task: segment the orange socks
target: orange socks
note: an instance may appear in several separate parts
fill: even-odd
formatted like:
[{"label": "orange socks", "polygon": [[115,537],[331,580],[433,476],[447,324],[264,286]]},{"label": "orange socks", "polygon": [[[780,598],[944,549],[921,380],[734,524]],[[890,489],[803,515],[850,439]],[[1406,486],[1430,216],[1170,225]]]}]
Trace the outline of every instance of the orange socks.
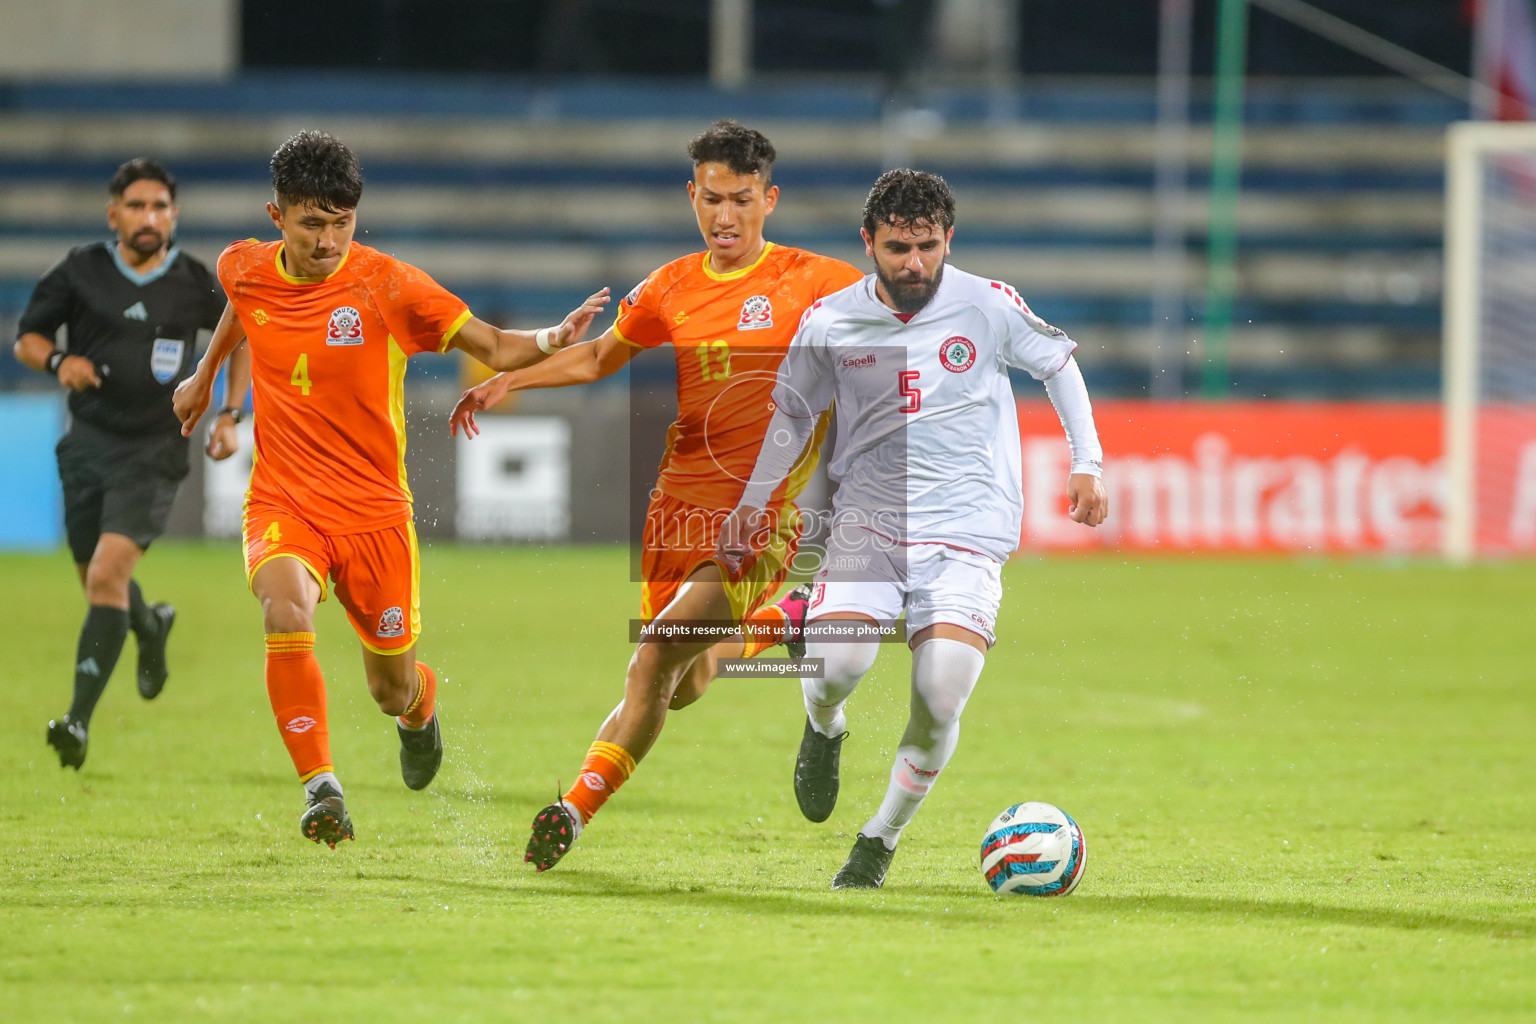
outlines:
[{"label": "orange socks", "polygon": [[591,819],[614,791],[631,776],[636,764],[632,756],[622,747],[600,740],[594,742],[583,764],[580,776],[563,798],[578,809],[584,823]]},{"label": "orange socks", "polygon": [[401,725],[409,729],[421,729],[428,723],[435,712],[435,700],[436,680],[434,671],[423,662],[417,661],[415,665],[418,679],[418,691],[412,703],[398,719]]},{"label": "orange socks", "polygon": [[270,702],[284,742],[301,780],[306,781],[322,772],[331,771],[324,679],[314,653],[315,633],[271,633],[266,635],[266,681]]},{"label": "orange socks", "polygon": [[763,651],[783,641],[789,626],[788,615],[776,605],[766,605],[749,615],[742,623],[742,630],[745,640],[742,657],[747,658],[755,657]]}]

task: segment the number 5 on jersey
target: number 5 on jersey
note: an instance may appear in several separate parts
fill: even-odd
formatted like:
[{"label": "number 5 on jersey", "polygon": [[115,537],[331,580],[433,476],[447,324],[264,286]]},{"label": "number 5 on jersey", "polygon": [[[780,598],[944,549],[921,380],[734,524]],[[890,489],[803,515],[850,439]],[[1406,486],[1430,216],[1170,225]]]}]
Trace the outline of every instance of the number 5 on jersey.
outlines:
[{"label": "number 5 on jersey", "polygon": [[899,391],[906,401],[899,411],[903,413],[914,413],[921,410],[921,390],[911,386],[920,376],[920,371],[898,371]]},{"label": "number 5 on jersey", "polygon": [[302,395],[309,396],[312,384],[308,374],[307,354],[300,353],[294,366],[290,380],[291,385],[300,388]]}]

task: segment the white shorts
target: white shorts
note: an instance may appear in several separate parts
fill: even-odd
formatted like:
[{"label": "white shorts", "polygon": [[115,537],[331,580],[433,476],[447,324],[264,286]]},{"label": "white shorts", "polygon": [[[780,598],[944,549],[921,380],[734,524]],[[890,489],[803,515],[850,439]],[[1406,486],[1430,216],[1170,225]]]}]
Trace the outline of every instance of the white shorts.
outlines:
[{"label": "white shorts", "polygon": [[995,640],[994,627],[1002,593],[1000,564],[983,555],[932,543],[913,544],[892,549],[864,548],[854,554],[844,551],[836,543],[829,545],[823,567],[816,575],[807,617],[808,621],[836,612],[864,614],[880,623],[894,622],[904,611],[906,637],[908,641],[920,630],[939,623],[957,625],[983,636],[990,646]]}]

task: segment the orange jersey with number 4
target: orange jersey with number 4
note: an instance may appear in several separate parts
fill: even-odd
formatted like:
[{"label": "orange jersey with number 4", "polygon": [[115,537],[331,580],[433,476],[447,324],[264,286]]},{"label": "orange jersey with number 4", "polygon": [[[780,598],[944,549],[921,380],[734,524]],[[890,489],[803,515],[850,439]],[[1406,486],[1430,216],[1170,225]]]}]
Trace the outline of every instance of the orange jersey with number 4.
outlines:
[{"label": "orange jersey with number 4", "polygon": [[[846,262],[801,250],[768,243],[759,259],[750,267],[724,275],[711,270],[706,252],[685,256],[655,271],[621,302],[613,330],[622,341],[645,349],[671,342],[677,364],[678,418],[671,428],[657,486],[665,493],[703,508],[728,509],[736,505],[754,466],[772,413],[771,397],[779,365],[805,311],[821,298],[861,280],[864,275]],[[789,500],[802,489],[815,465],[814,450],[775,497]]]},{"label": "orange jersey with number 4", "polygon": [[443,351],[471,314],[464,303],[420,270],[372,248],[353,242],[340,267],[324,279],[303,279],[287,274],[282,261],[282,243],[249,240],[229,245],[218,261],[218,277],[246,332],[251,353],[255,423],[255,462],[247,499],[289,508],[325,534],[340,535],[375,531],[410,519],[411,501],[404,460],[406,443],[403,388],[406,360],[416,353]]}]

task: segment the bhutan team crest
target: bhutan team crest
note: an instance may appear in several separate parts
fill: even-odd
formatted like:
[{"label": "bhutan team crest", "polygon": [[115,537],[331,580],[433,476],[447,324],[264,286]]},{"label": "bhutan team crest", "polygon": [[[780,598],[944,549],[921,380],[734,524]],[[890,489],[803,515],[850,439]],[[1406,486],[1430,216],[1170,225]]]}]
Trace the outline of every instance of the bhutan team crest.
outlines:
[{"label": "bhutan team crest", "polygon": [[381,614],[376,634],[380,638],[389,638],[402,636],[405,632],[404,620],[402,608],[398,606],[388,608]]},{"label": "bhutan team crest", "polygon": [[737,328],[739,330],[750,330],[768,328],[773,326],[771,301],[767,295],[756,295],[749,298],[743,303]]},{"label": "bhutan team crest", "polygon": [[327,346],[349,346],[362,344],[364,339],[361,327],[361,316],[355,308],[343,306],[332,311],[327,329],[326,342]]},{"label": "bhutan team crest", "polygon": [[958,335],[947,339],[942,343],[939,356],[942,365],[950,372],[959,373],[966,371],[974,364],[976,356],[975,345],[968,339]]}]

